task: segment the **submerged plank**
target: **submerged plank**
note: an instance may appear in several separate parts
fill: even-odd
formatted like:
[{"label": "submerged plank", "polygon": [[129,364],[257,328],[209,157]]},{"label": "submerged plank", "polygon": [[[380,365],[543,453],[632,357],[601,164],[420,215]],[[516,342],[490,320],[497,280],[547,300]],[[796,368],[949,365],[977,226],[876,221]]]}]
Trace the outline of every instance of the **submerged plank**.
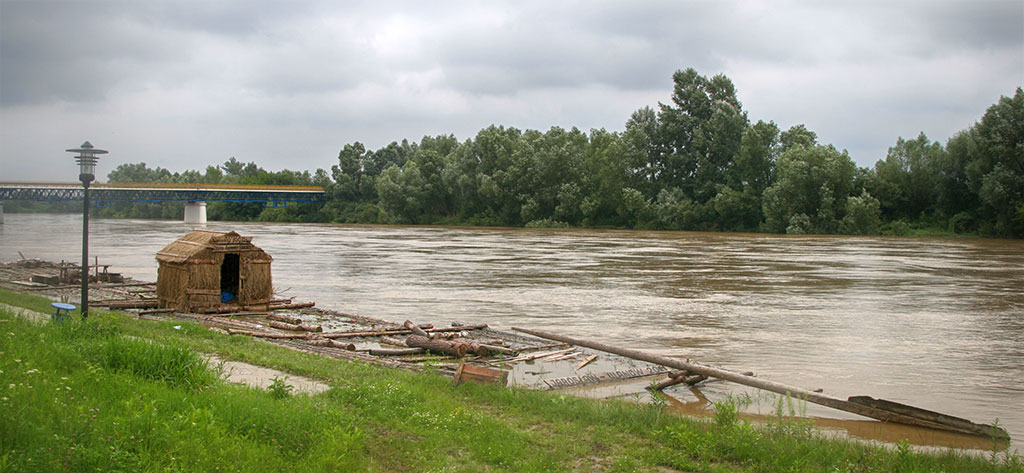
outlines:
[{"label": "submerged plank", "polygon": [[543,380],[549,389],[557,389],[619,381],[650,376],[654,376],[668,373],[670,370],[659,367],[650,366],[645,368],[635,368],[624,370],[582,375],[547,379]]}]

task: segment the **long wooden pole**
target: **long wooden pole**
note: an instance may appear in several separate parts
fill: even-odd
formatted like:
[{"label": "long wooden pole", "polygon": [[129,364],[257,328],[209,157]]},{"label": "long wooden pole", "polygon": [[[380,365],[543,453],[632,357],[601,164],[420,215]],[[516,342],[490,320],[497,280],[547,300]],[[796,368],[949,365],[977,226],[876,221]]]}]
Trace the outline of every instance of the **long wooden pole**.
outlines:
[{"label": "long wooden pole", "polygon": [[688,371],[692,373],[721,379],[797,398],[836,409],[883,421],[898,423],[1000,438],[1008,438],[1006,431],[987,425],[976,424],[972,427],[948,425],[856,403],[819,393],[705,365],[647,353],[637,350],[622,348],[591,341],[579,339],[542,331],[513,327],[512,330],[551,340],[577,345],[659,365]]}]

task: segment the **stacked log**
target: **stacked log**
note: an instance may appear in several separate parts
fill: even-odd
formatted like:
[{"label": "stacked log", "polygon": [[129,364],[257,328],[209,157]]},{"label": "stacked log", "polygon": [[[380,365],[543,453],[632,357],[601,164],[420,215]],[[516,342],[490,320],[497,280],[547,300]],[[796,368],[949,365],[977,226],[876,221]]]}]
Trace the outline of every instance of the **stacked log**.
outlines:
[{"label": "stacked log", "polygon": [[293,324],[291,323],[281,322],[273,320],[267,323],[270,327],[284,330],[295,331],[318,332],[324,331],[320,325],[312,325],[304,323]]},{"label": "stacked log", "polygon": [[354,344],[348,343],[338,342],[334,340],[323,338],[316,338],[311,340],[307,340],[307,343],[314,346],[318,346],[336,348],[342,349],[355,352],[356,348]]},{"label": "stacked log", "polygon": [[122,301],[109,301],[102,304],[96,304],[99,305],[105,305],[111,309],[144,309],[157,308],[159,305],[159,301],[155,300],[126,300]]},{"label": "stacked log", "polygon": [[[406,346],[423,348],[435,352],[443,353],[460,357],[470,354],[485,356],[491,352],[506,352],[511,350],[499,347],[461,340],[443,340],[438,334],[442,329],[435,329],[430,334],[411,321],[406,320],[403,325],[412,334],[405,340]],[[455,331],[460,331],[469,327],[455,327]]]},{"label": "stacked log", "polygon": [[268,319],[297,325],[303,323],[303,321],[301,318],[278,314],[271,313],[266,315]]},{"label": "stacked log", "polygon": [[469,350],[469,344],[462,341],[439,340],[417,335],[410,335],[405,341],[408,346],[412,348],[418,347],[437,353],[442,353],[458,357],[465,357]]}]

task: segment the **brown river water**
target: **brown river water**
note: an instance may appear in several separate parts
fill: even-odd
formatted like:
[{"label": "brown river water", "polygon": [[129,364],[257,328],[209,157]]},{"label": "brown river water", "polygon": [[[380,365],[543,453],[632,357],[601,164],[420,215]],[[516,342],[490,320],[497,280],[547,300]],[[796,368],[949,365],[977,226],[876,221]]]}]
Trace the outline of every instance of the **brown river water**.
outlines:
[{"label": "brown river water", "polygon": [[[495,329],[523,326],[705,363],[808,389],[821,388],[832,396],[870,395],[1006,428],[1013,439],[1009,447],[1018,450],[1024,437],[1024,241],[976,239],[928,239],[766,235],[602,230],[561,230],[241,223],[212,222],[206,228],[246,234],[275,258],[272,269],[275,289],[300,300],[314,300],[321,307],[397,321],[408,319],[446,325],[451,321],[488,323]],[[156,278],[155,252],[191,229],[179,221],[91,220],[90,254],[125,275],[154,282]],[[8,214],[0,230],[0,261],[15,261],[19,256],[80,261],[81,219],[76,215]],[[886,441],[903,437],[922,445],[987,448],[961,439],[936,438],[930,431],[890,429],[850,414],[810,405],[806,414],[857,437]],[[708,409],[699,396],[680,389],[669,405],[685,412]],[[703,391],[710,398],[754,391],[729,383],[714,383]]]}]

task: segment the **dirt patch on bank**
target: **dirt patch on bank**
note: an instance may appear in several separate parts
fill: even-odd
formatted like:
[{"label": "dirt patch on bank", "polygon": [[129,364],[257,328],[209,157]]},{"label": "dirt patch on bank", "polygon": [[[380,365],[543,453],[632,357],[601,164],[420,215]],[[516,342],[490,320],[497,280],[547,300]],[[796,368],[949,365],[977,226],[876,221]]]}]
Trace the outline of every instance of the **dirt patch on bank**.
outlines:
[{"label": "dirt patch on bank", "polygon": [[330,386],[315,380],[269,368],[236,361],[225,361],[213,356],[206,357],[213,368],[220,367],[221,377],[229,382],[243,384],[261,389],[267,389],[276,378],[293,387],[295,392],[300,392],[310,394],[315,394],[329,390]]}]

